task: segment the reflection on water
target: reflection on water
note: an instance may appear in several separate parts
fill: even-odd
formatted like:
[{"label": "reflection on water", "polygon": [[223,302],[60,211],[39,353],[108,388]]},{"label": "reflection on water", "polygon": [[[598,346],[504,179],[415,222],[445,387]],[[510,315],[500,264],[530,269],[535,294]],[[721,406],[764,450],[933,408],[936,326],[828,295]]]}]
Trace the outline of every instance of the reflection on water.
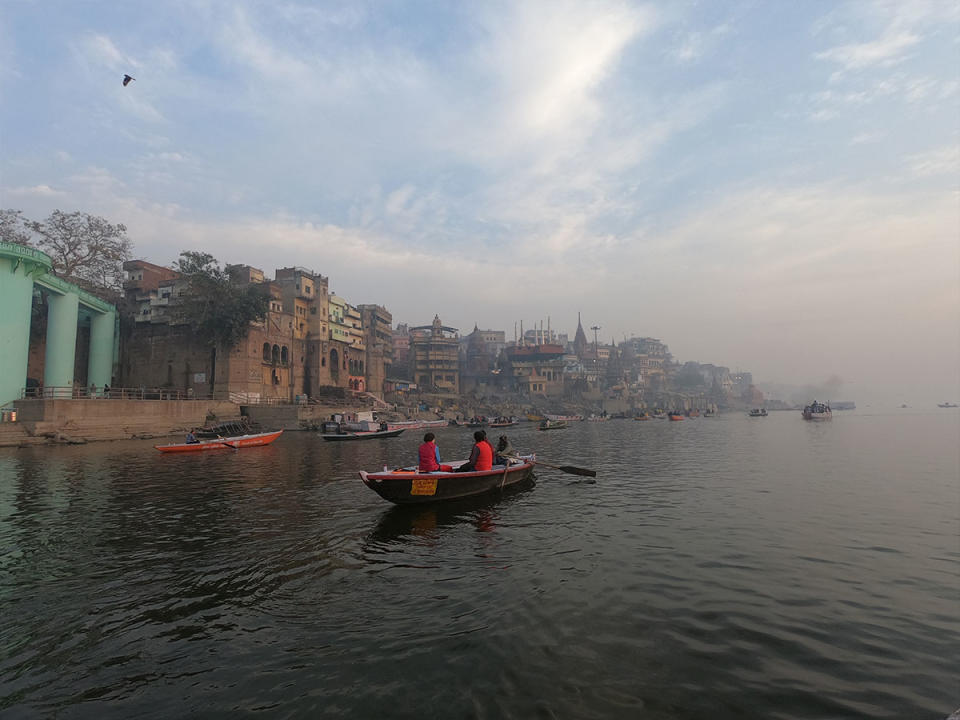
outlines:
[{"label": "reflection on water", "polygon": [[[511,428],[513,445],[549,463],[597,469],[597,482],[539,467],[536,481],[496,496],[421,507],[392,507],[361,484],[356,470],[413,463],[419,437],[325,445],[316,435],[290,433],[266,448],[206,453],[199,457],[161,455],[142,442],[0,451],[0,715],[15,717],[223,717],[266,712],[268,716],[403,717],[889,718],[942,716],[955,709],[960,549],[957,545],[958,417],[949,415],[899,417],[845,412],[823,426],[801,422],[798,414],[774,414],[760,422],[736,415],[685,421],[581,423],[551,434]],[[437,433],[446,459],[467,454],[471,433],[454,427]]]}]

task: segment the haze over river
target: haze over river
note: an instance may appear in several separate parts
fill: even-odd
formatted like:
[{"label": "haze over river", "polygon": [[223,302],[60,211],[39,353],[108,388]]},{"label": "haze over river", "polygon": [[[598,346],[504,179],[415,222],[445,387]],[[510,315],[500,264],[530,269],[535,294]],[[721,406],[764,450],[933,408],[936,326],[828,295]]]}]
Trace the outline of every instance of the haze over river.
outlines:
[{"label": "haze over river", "polygon": [[[498,498],[430,508],[394,508],[361,484],[356,470],[413,463],[423,431],[362,443],[324,443],[316,433],[285,433],[273,446],[190,456],[161,456],[145,441],[0,451],[0,716],[7,718],[341,717],[346,718],[941,718],[960,706],[960,413],[936,409],[838,412],[831,423],[805,423],[798,412],[667,421],[578,423],[565,430],[540,433],[529,423],[507,430],[515,447],[549,463],[597,469],[596,482],[540,467],[536,485]],[[467,455],[471,431],[450,427],[437,433],[444,461]]]}]

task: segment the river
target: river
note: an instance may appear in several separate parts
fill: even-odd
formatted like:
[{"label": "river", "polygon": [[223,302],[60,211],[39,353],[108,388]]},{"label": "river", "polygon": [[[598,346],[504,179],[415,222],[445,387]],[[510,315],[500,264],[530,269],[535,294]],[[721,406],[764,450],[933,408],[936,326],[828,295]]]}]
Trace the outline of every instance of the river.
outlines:
[{"label": "river", "polygon": [[[676,422],[616,420],[539,433],[531,423],[507,431],[515,447],[550,463],[597,469],[596,482],[540,467],[535,485],[497,497],[447,507],[395,508],[362,485],[355,471],[413,462],[422,431],[361,443],[325,443],[314,433],[285,433],[273,446],[190,456],[162,456],[146,441],[0,450],[0,716],[7,718],[323,717],[328,718],[941,718],[960,706],[960,414],[956,411],[864,410],[835,413],[832,423],[806,423],[797,411],[753,419],[739,413]],[[445,461],[467,454],[471,431],[450,427],[436,432]]]}]

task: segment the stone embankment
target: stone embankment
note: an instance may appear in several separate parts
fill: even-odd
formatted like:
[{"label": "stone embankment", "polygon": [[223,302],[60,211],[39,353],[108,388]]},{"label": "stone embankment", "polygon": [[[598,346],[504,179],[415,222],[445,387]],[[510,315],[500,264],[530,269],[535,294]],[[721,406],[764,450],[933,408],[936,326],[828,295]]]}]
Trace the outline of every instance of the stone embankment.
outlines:
[{"label": "stone embankment", "polygon": [[191,400],[128,400],[99,398],[101,399],[29,399],[16,401],[17,421],[0,424],[0,447],[36,445],[50,443],[68,444],[95,441],[163,437],[175,433],[184,433],[190,428],[204,425],[214,417],[218,422],[240,418],[239,406],[225,401]]}]

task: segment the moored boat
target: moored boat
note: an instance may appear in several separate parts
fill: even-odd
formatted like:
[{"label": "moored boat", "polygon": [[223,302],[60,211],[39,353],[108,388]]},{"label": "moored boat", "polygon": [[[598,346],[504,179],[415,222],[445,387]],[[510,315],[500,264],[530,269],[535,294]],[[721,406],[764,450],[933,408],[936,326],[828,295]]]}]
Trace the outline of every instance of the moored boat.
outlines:
[{"label": "moored boat", "polygon": [[231,449],[267,445],[271,443],[282,434],[283,429],[276,431],[200,440],[196,442],[153,446],[162,453],[174,453],[197,452],[220,449]]},{"label": "moored boat", "polygon": [[640,421],[645,421],[650,419],[650,415],[645,412],[642,412],[632,418],[635,420]]},{"label": "moored boat", "polygon": [[680,421],[684,420],[684,414],[677,412],[672,412],[668,414],[669,420],[674,421]]},{"label": "moored boat", "polygon": [[805,420],[812,421],[823,421],[832,419],[832,412],[829,404],[820,403],[814,400],[811,404],[804,407],[802,412],[802,416]]},{"label": "moored boat", "polygon": [[354,441],[396,437],[403,433],[406,430],[402,429],[390,430],[362,431],[356,431],[336,433],[322,433],[321,436],[325,441]]},{"label": "moored boat", "polygon": [[[414,504],[466,498],[496,491],[530,479],[533,474],[535,455],[517,457],[507,465],[494,465],[492,470],[464,472],[420,472],[414,467],[372,473],[364,471],[359,473],[364,484],[385,499],[396,504]],[[455,468],[467,461],[461,461],[451,465]]]},{"label": "moored boat", "polygon": [[768,414],[766,408],[754,408],[749,411],[748,415],[751,417],[766,417]]}]

